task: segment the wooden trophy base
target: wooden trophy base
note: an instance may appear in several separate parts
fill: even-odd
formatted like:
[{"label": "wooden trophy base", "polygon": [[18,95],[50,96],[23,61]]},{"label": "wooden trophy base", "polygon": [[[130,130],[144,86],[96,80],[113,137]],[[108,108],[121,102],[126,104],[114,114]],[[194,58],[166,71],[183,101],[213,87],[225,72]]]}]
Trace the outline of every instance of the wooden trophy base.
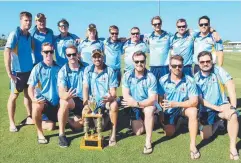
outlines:
[{"label": "wooden trophy base", "polygon": [[81,139],[80,143],[80,147],[81,149],[96,150],[102,150],[103,148],[103,137],[100,138],[102,139],[98,139],[98,135],[96,134],[93,135],[89,135],[86,139],[85,136]]}]

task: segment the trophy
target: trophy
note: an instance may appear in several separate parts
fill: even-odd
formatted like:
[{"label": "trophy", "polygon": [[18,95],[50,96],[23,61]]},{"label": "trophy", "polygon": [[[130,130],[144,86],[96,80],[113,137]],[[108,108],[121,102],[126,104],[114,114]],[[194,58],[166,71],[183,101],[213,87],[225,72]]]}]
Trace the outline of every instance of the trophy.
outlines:
[{"label": "trophy", "polygon": [[[89,97],[88,106],[92,112],[83,115],[84,121],[84,130],[85,134],[83,138],[81,139],[80,148],[83,149],[98,150],[102,150],[103,148],[103,138],[101,134],[102,126],[102,118],[101,109],[99,108],[97,113],[95,113],[95,112],[98,107],[97,108],[97,103],[94,97],[92,96]],[[89,119],[92,118],[96,118],[97,120],[97,134],[94,130],[94,128],[90,133],[89,130],[90,130],[89,125]]]}]

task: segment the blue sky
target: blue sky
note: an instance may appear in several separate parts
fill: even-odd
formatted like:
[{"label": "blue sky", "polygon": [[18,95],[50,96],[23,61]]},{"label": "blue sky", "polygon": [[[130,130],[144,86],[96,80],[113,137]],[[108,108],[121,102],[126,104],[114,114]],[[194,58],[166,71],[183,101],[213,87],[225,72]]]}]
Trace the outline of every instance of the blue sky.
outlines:
[{"label": "blue sky", "polygon": [[[137,25],[141,30],[141,33],[148,33],[152,31],[150,20],[152,17],[158,15],[158,1],[142,2],[135,1],[131,2],[126,1],[118,2],[108,2],[104,1],[94,2],[93,1],[87,2],[62,2],[0,2],[0,13],[1,17],[0,28],[0,34],[7,34],[19,25],[19,13],[25,10],[31,12],[34,16],[38,13],[41,12],[45,14],[47,18],[47,26],[53,30],[55,34],[59,34],[57,26],[57,22],[62,18],[66,18],[70,22],[70,27],[69,31],[83,38],[87,27],[89,23],[96,23],[100,37],[108,37],[108,26],[115,24],[120,28],[120,36],[128,36],[130,28]],[[178,18],[185,18],[187,21],[190,28],[194,29],[198,29],[198,19],[200,16],[207,15],[211,18],[211,24],[220,34],[223,40],[241,41],[241,21],[240,16],[241,2],[181,2],[183,1],[175,2],[164,2],[160,1],[160,15],[163,20],[163,29],[170,32],[175,32],[175,23]]]}]

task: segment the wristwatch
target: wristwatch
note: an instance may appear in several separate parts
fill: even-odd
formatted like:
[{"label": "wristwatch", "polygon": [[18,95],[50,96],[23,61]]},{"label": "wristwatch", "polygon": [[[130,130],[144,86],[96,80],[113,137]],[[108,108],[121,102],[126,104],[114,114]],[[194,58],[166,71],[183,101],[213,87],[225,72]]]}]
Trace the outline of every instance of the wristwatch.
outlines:
[{"label": "wristwatch", "polygon": [[231,109],[232,109],[236,110],[236,107],[235,107],[231,105],[230,108]]}]

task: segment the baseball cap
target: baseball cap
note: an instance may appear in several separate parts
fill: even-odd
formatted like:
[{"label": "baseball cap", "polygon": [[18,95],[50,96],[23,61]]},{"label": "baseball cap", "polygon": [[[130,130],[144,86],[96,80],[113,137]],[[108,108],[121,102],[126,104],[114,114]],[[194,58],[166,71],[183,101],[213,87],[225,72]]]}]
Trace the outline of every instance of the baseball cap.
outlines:
[{"label": "baseball cap", "polygon": [[104,56],[104,54],[100,49],[96,49],[92,51],[92,55],[90,56],[95,56],[93,55],[98,54]]},{"label": "baseball cap", "polygon": [[96,25],[92,23],[90,25],[89,23],[88,30],[96,30]]},{"label": "baseball cap", "polygon": [[41,19],[46,19],[45,15],[41,13],[38,13],[35,17],[36,22],[37,21]]}]

